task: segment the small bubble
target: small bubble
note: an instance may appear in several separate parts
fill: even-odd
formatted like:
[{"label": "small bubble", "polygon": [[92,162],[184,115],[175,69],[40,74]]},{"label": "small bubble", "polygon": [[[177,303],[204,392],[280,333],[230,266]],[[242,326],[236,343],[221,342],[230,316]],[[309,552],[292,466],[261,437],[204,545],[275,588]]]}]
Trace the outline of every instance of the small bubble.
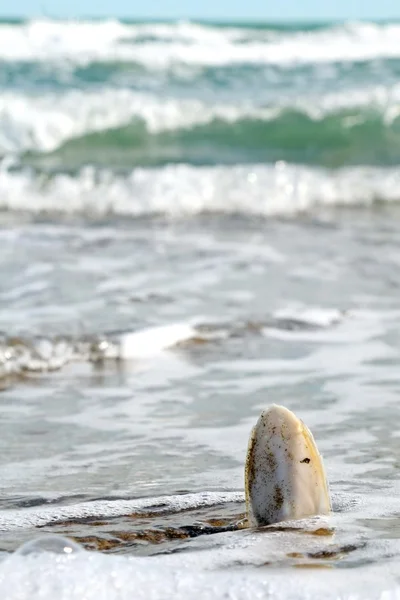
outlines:
[{"label": "small bubble", "polygon": [[83,552],[83,549],[73,541],[62,536],[54,535],[43,535],[22,545],[21,547],[16,550],[15,555],[26,555],[44,553],[49,553],[65,555],[70,555],[79,552]]}]

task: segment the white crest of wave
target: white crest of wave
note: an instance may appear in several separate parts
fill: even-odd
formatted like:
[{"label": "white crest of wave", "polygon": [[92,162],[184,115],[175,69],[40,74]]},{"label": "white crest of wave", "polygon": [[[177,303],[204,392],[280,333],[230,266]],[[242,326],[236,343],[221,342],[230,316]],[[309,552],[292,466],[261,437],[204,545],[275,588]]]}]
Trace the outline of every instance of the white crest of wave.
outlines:
[{"label": "white crest of wave", "polygon": [[[388,87],[376,86],[357,88],[321,95],[298,96],[297,98],[273,95],[262,106],[251,100],[234,103],[208,103],[195,99],[161,98],[153,94],[136,92],[127,88],[105,88],[95,91],[70,90],[63,93],[48,93],[34,94],[6,91],[0,95],[0,152],[4,154],[29,150],[48,152],[54,151],[68,140],[91,133],[126,126],[136,120],[144,125],[148,133],[152,134],[210,124],[215,118],[230,124],[247,118],[269,121],[279,117],[284,110],[296,110],[314,120],[322,119],[327,115],[343,110],[369,108],[380,113],[385,124],[390,125],[400,115],[400,83]],[[350,128],[361,123],[368,116],[361,114],[351,116],[343,116],[342,128]]]},{"label": "white crest of wave", "polygon": [[34,214],[44,212],[67,214],[84,214],[95,217],[112,214],[135,217],[144,215],[161,214],[171,218],[185,217],[206,212],[215,213],[269,216],[291,215],[326,207],[363,205],[367,206],[378,200],[384,202],[394,202],[400,200],[400,171],[394,168],[352,167],[332,171],[279,162],[274,165],[195,167],[184,165],[169,166],[155,169],[136,169],[125,177],[106,170],[98,171],[91,167],[84,168],[75,176],[59,174],[49,178],[44,178],[28,170],[12,172],[5,164],[0,171],[0,210],[21,211]]},{"label": "white crest of wave", "polygon": [[34,20],[15,25],[4,23],[0,25],[0,58],[5,61],[28,60],[49,62],[70,60],[75,64],[86,64],[92,61],[132,61],[150,68],[163,69],[179,64],[203,66],[216,66],[247,63],[258,64],[268,64],[319,63],[337,61],[350,61],[400,57],[399,40],[400,24],[357,23],[334,26],[312,31],[282,31],[231,27],[221,28],[191,23],[151,24],[129,24],[111,20],[95,22],[85,21],[68,21]]},{"label": "white crest of wave", "polygon": [[31,96],[8,91],[0,95],[0,150],[6,153],[27,150],[53,151],[61,144],[69,139],[91,133],[127,125],[135,119],[142,121],[149,133],[154,133],[208,123],[218,117],[230,123],[245,117],[269,118],[276,114],[279,109],[258,108],[252,104],[232,105],[227,104],[207,105],[196,99],[180,100],[173,98],[164,98],[160,99],[153,95],[135,92],[128,89],[104,89],[96,92],[73,90],[62,95],[54,94],[43,94]]}]

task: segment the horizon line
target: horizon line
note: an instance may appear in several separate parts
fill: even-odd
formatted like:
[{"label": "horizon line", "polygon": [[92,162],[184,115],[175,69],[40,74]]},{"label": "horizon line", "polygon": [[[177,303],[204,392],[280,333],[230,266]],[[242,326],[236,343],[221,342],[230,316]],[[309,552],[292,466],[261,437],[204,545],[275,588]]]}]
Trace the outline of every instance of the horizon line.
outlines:
[{"label": "horizon line", "polygon": [[366,16],[354,18],[355,17],[327,17],[323,18],[291,17],[268,18],[260,17],[233,17],[229,19],[216,17],[184,16],[167,17],[167,16],[148,17],[144,16],[139,17],[107,14],[97,15],[79,15],[81,16],[40,14],[10,15],[0,13],[0,21],[18,22],[23,20],[44,19],[59,21],[78,21],[115,20],[139,23],[144,22],[196,22],[226,25],[235,23],[250,24],[292,24],[303,23],[314,25],[329,23],[366,22],[384,23],[389,22],[400,21],[400,16],[384,17],[370,17]]}]

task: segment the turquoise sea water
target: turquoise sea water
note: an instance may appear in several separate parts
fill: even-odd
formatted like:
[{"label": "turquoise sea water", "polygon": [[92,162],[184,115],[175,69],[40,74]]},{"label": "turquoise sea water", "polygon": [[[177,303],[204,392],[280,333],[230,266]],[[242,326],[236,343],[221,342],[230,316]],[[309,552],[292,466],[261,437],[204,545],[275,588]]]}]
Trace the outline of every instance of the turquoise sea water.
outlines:
[{"label": "turquoise sea water", "polygon": [[[391,184],[399,158],[400,51],[398,45],[400,26],[396,23],[358,23],[290,26],[189,23],[134,23],[114,21],[58,22],[54,21],[0,21],[0,155],[2,159],[1,207],[76,212],[87,210],[87,186],[100,190],[111,212],[148,214],[160,210],[155,198],[136,181],[150,179],[163,190],[175,165],[185,165],[186,169],[178,178],[178,196],[183,194],[189,178],[200,177],[218,197],[222,188],[227,200],[218,200],[218,210],[232,212],[232,188],[224,183],[226,173],[232,172],[232,187],[243,186],[251,212],[297,212],[296,199],[301,192],[304,207],[315,204],[352,202],[357,203],[393,199]],[[214,210],[201,193],[195,208],[187,197],[180,211]],[[123,196],[135,196],[117,206],[111,196],[111,186],[118,185]],[[329,199],[323,188],[316,197],[312,182],[318,176],[332,190]],[[68,186],[81,199],[63,203],[58,200]],[[266,176],[274,189],[265,202],[259,202]],[[15,187],[29,185],[26,200],[14,196]],[[175,196],[160,211],[167,214],[177,210]],[[281,187],[292,186],[294,190],[289,197]],[[261,184],[254,181],[253,167],[257,169]],[[286,165],[285,178],[279,172]],[[238,165],[245,168],[237,175]]]}]

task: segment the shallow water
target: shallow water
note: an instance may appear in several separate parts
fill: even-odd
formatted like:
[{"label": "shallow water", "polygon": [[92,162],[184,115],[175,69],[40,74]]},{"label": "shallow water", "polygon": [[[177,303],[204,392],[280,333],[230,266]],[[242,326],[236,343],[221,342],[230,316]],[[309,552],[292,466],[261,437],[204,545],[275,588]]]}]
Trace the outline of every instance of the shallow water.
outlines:
[{"label": "shallow water", "polygon": [[[399,596],[400,523],[399,464],[400,266],[397,118],[398,24],[359,24],[316,27],[225,27],[188,24],[56,23],[0,23],[0,330],[0,598],[6,598],[218,598],[313,598],[390,598]],[[271,403],[285,404],[308,424],[323,455],[333,496],[334,516],[258,530],[243,528],[243,470],[249,432],[262,410]],[[49,532],[71,537],[88,551],[70,557],[14,554],[26,542]]]},{"label": "shallow water", "polygon": [[[200,552],[199,565],[246,570],[255,565],[355,568],[396,564],[400,554],[398,467],[398,344],[399,336],[397,211],[382,210],[341,212],[302,220],[257,222],[242,218],[205,218],[175,222],[151,221],[83,225],[48,222],[3,226],[6,251],[1,258],[1,279],[8,282],[0,297],[5,364],[12,362],[15,370],[3,379],[0,472],[2,486],[0,522],[2,551],[8,553],[44,531],[70,536],[90,550],[136,556]],[[268,533],[236,529],[243,514],[243,465],[249,431],[261,410],[273,401],[290,407],[311,427],[324,458],[334,498],[333,535],[317,536],[284,529]],[[118,350],[128,332],[145,329],[150,342],[131,346],[131,359],[102,359],[107,340]],[[151,326],[190,323],[159,344],[165,330]],[[55,350],[62,366],[59,370],[45,371]],[[24,363],[16,363],[10,350],[25,347]]]}]

